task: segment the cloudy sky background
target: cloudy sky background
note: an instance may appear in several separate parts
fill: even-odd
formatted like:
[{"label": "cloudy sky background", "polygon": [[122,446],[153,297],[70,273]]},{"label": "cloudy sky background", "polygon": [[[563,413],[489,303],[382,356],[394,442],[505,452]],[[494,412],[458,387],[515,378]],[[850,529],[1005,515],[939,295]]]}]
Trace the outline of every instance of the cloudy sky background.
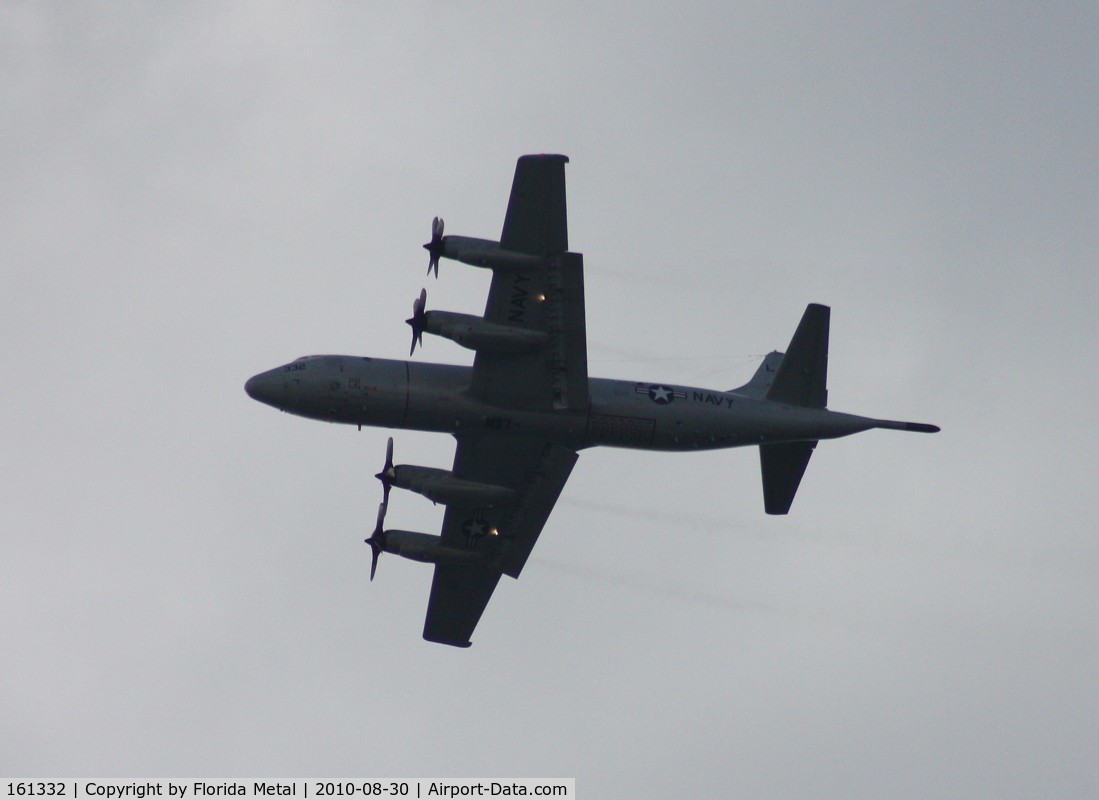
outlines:
[{"label": "cloudy sky background", "polygon": [[[1005,4],[972,3],[389,4],[0,5],[0,243],[0,312],[3,557],[0,573],[0,771],[9,778],[573,777],[586,796],[1094,797],[1099,790],[1099,515],[1095,514],[1099,225],[1099,13],[1093,3]],[[405,356],[410,301],[426,284],[431,307],[480,312],[489,274],[445,261],[438,282],[424,280],[430,217],[442,214],[451,233],[498,237],[517,155],[567,153],[571,248],[585,254],[591,374],[729,389],[748,379],[763,353],[786,345],[806,302],[832,305],[830,405],[838,410],[941,424],[937,437],[878,431],[818,447],[789,518],[764,516],[755,450],[676,455],[604,450],[584,452],[521,580],[502,582],[467,652],[420,640],[431,569],[386,557],[371,585],[367,547],[387,431],[333,426],[279,414],[243,394],[245,378],[304,353]],[[398,461],[448,467],[454,444],[447,437],[398,432]],[[434,531],[442,512],[413,494],[395,493],[389,523]],[[469,364],[468,351],[432,337],[415,358]]]}]

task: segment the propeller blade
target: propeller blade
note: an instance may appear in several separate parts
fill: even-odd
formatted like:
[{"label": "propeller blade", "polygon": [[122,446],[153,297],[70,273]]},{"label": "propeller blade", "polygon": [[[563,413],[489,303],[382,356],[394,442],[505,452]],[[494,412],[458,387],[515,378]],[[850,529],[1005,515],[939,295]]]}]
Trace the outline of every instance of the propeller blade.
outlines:
[{"label": "propeller blade", "polygon": [[370,580],[373,581],[375,575],[379,557],[384,548],[386,537],[383,528],[385,515],[387,510],[388,500],[384,499],[379,505],[377,520],[375,529],[371,536],[364,541],[371,547],[372,553],[372,560],[370,576]]},{"label": "propeller blade", "polygon": [[432,237],[430,242],[422,246],[429,251],[429,264],[427,274],[431,274],[433,270],[437,279],[438,277],[439,260],[443,249],[442,238],[443,240],[444,223],[442,219],[436,216],[433,220],[432,227]]},{"label": "propeller blade", "polygon": [[383,528],[384,520],[387,510],[387,501],[383,500],[383,502],[379,504],[376,526],[371,538],[374,539],[384,536]]},{"label": "propeller blade", "polygon": [[394,442],[390,436],[387,443],[385,463],[382,471],[374,476],[382,483],[383,489],[383,504],[387,505],[390,491],[394,476],[393,461],[392,461]]},{"label": "propeller blade", "polygon": [[422,337],[426,321],[426,289],[422,289],[420,295],[413,303],[413,316],[405,321],[412,329],[412,343],[410,349],[410,357],[414,352],[417,344],[422,344]]},{"label": "propeller blade", "polygon": [[372,543],[372,560],[370,574],[371,583],[374,579],[381,550],[378,546]]}]

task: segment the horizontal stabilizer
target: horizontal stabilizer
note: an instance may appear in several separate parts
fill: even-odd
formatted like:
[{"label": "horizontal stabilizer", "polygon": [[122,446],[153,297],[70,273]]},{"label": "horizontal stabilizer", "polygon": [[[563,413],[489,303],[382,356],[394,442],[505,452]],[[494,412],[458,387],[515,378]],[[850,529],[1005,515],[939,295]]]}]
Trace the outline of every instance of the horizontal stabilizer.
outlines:
[{"label": "horizontal stabilizer", "polygon": [[811,303],[806,309],[775,375],[765,399],[788,404],[813,408],[824,408],[827,403],[827,365],[830,311],[829,307]]},{"label": "horizontal stabilizer", "polygon": [[765,510],[768,515],[784,515],[788,513],[817,441],[759,445]]}]

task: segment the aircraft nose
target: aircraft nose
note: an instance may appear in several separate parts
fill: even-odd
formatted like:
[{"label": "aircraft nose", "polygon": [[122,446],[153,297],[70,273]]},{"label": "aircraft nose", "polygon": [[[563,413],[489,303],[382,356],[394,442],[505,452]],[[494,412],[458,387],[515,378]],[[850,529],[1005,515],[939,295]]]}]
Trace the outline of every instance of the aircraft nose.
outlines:
[{"label": "aircraft nose", "polygon": [[268,404],[274,404],[276,394],[278,389],[277,382],[277,378],[270,371],[255,375],[246,381],[244,388],[247,394],[252,398],[260,402]]}]

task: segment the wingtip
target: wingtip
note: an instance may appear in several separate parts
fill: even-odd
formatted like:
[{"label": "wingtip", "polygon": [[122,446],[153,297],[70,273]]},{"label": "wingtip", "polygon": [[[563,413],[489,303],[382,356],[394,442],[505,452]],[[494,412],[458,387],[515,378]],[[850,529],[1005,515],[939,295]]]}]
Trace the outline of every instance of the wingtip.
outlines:
[{"label": "wingtip", "polygon": [[445,645],[461,649],[466,649],[472,646],[472,642],[468,640],[463,642],[445,638],[432,636],[425,632],[423,635],[423,639],[428,642]]},{"label": "wingtip", "polygon": [[554,161],[564,163],[568,163],[570,158],[566,155],[557,153],[537,153],[521,155],[517,161],[531,161],[535,160],[546,161]]}]

